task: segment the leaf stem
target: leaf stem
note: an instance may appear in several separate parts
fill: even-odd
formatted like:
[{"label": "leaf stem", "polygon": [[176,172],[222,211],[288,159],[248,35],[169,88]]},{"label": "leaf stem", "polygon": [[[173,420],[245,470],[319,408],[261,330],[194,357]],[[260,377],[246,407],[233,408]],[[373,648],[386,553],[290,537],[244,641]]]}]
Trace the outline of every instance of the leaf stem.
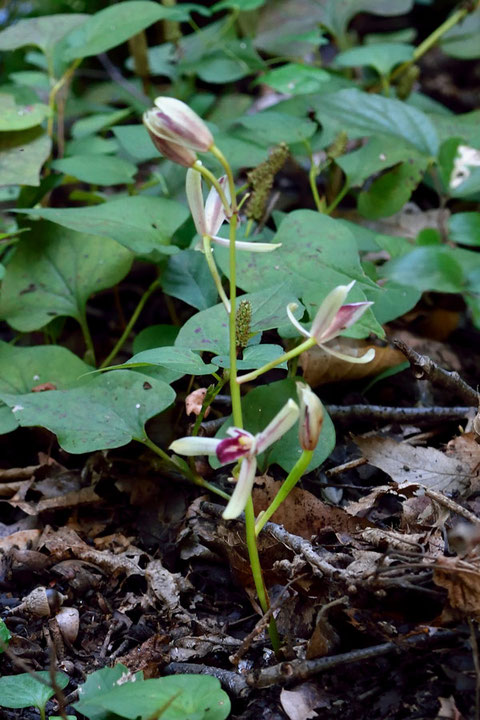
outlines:
[{"label": "leaf stem", "polygon": [[233,175],[230,165],[224,155],[216,145],[213,145],[210,151],[217,159],[220,163],[224,169],[227,176],[231,198],[231,209],[234,214],[237,207],[236,197],[236,193]]},{"label": "leaf stem", "polygon": [[314,338],[307,338],[304,342],[258,369],[237,378],[237,384],[240,384],[251,381],[282,363],[288,361],[314,346],[316,342]]},{"label": "leaf stem", "polygon": [[338,205],[348,192],[350,188],[348,181],[346,181],[344,185],[332,202],[325,211],[325,214],[330,215],[333,211]]},{"label": "leaf stem", "polygon": [[95,356],[95,350],[92,338],[88,324],[85,311],[81,313],[79,320],[86,347],[86,353],[88,357],[88,361],[92,363],[95,367],[96,363]]},{"label": "leaf stem", "polygon": [[220,297],[228,314],[230,313],[231,307],[230,302],[226,294],[222,284],[221,279],[216,266],[211,246],[211,240],[210,236],[206,235],[203,238],[203,247],[206,261]]},{"label": "leaf stem", "polygon": [[313,455],[313,451],[307,450],[303,450],[301,455],[283,483],[272,502],[264,512],[258,518],[255,525],[255,533],[257,537],[265,525],[279,507],[285,500],[291,491],[305,472],[310,462]]},{"label": "leaf stem", "polygon": [[315,163],[312,156],[310,165],[309,176],[309,182],[312,194],[315,204],[316,208],[319,213],[325,213],[325,201],[320,198],[318,191],[316,180],[318,176],[319,172],[319,167]]},{"label": "leaf stem", "polygon": [[50,138],[52,138],[53,134],[54,113],[56,96],[63,86],[70,80],[78,66],[82,63],[82,58],[77,58],[72,64],[52,87],[49,94],[48,104],[50,109],[50,114],[47,121],[47,132]]},{"label": "leaf stem", "polygon": [[122,334],[116,343],[114,347],[105,360],[101,363],[100,368],[104,368],[108,366],[116,356],[128,338],[132,329],[136,322],[146,303],[152,294],[160,285],[160,279],[156,278],[149,287],[143,294],[139,301]]}]

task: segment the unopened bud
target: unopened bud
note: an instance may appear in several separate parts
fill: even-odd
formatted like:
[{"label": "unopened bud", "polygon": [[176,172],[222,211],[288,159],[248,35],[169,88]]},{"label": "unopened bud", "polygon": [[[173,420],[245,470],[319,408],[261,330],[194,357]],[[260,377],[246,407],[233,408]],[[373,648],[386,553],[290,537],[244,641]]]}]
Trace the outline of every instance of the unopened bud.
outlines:
[{"label": "unopened bud", "polygon": [[296,382],[297,391],[300,403],[299,432],[299,441],[303,450],[313,451],[317,446],[323,423],[324,416],[322,403],[316,394],[304,383]]},{"label": "unopened bud", "polygon": [[[181,146],[192,151],[208,152],[214,143],[212,134],[201,118],[182,101],[169,97],[159,97],[155,99],[155,107],[144,113],[143,120],[151,135],[158,139]],[[187,166],[191,166],[194,162],[189,162]]]}]

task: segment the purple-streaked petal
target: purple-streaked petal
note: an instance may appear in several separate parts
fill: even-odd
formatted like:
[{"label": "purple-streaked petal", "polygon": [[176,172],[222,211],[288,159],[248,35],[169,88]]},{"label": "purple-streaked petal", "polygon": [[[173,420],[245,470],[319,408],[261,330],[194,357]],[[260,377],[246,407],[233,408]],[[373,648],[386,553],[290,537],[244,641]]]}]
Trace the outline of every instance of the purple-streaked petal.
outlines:
[{"label": "purple-streaked petal", "polygon": [[235,461],[249,454],[254,444],[255,440],[254,436],[248,432],[238,428],[230,428],[227,433],[231,436],[218,441],[216,452],[219,461],[223,464],[227,464]]},{"label": "purple-streaked petal", "polygon": [[186,174],[186,193],[188,204],[190,209],[197,233],[202,236],[209,234],[206,219],[202,189],[202,178],[200,172],[193,168],[189,168]]},{"label": "purple-streaked petal", "polygon": [[[205,213],[207,232],[204,233],[214,237],[218,232],[226,217],[225,209],[218,193],[214,186],[212,187],[207,197],[205,205]],[[231,202],[228,182],[226,176],[222,176],[218,181],[229,203]]]},{"label": "purple-streaked petal", "polygon": [[329,354],[340,359],[351,363],[358,364],[362,364],[370,362],[375,358],[375,352],[374,348],[370,348],[363,356],[357,357],[349,355],[333,350],[326,345],[321,345],[323,350]]},{"label": "purple-streaked petal", "polygon": [[208,455],[215,455],[219,444],[221,441],[214,438],[210,438],[189,436],[187,437],[180,438],[172,443],[169,447],[169,449],[178,454],[187,456]]},{"label": "purple-streaked petal", "polygon": [[322,342],[325,334],[331,325],[334,319],[344,302],[355,281],[347,285],[341,285],[334,288],[325,298],[321,304],[312,323],[311,330],[311,334],[318,342]]},{"label": "purple-streaked petal", "polygon": [[[264,243],[256,242],[236,241],[235,244],[236,249],[241,251],[260,252],[270,252],[281,246],[281,243]],[[211,240],[224,247],[230,247],[230,242],[229,238],[224,238],[217,236],[212,236]]]},{"label": "purple-streaked petal", "polygon": [[357,322],[364,313],[374,302],[364,301],[363,302],[351,303],[343,305],[336,314],[330,326],[324,332],[321,338],[314,337],[317,341],[323,343],[328,341],[339,335],[341,332]]},{"label": "purple-streaked petal", "polygon": [[281,437],[295,424],[299,416],[299,407],[293,400],[289,399],[283,407],[272,420],[263,431],[256,436],[256,441],[255,454],[260,454]]},{"label": "purple-streaked petal", "polygon": [[187,105],[176,98],[159,96],[154,101],[156,108],[152,111],[156,114],[152,121],[153,131],[158,135],[166,139],[170,139],[193,150],[206,152],[212,147],[214,140],[210,131],[201,118]]},{"label": "purple-streaked petal", "polygon": [[293,313],[298,307],[298,303],[289,303],[286,308],[288,317],[290,321],[300,334],[307,338],[311,338],[311,335],[298,321],[294,316]]},{"label": "purple-streaked petal", "polygon": [[157,150],[168,159],[185,167],[191,167],[197,160],[196,154],[190,149],[159,136],[152,128],[148,114],[153,111],[146,111],[143,116],[143,120],[151,139]]},{"label": "purple-streaked petal", "polygon": [[297,382],[296,385],[300,403],[299,432],[299,441],[303,450],[313,451],[317,445],[323,423],[324,416],[322,403],[316,394],[311,390],[309,386],[301,382]]},{"label": "purple-streaked petal", "polygon": [[243,460],[240,469],[238,480],[234,491],[222,515],[223,519],[236,519],[242,512],[250,496],[255,478],[257,464],[255,456],[246,456]]}]

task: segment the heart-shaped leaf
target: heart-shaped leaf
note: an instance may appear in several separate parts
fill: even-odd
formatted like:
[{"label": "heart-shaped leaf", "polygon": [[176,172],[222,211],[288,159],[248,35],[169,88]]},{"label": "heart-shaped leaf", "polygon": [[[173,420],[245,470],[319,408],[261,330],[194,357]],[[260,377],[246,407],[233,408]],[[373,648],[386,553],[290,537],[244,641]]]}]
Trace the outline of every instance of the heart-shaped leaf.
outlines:
[{"label": "heart-shaped leaf", "polygon": [[[48,700],[54,695],[54,691],[50,684],[50,675],[49,671],[39,671],[35,674],[45,682],[43,683],[38,680],[29,673],[25,673],[17,675],[4,676],[0,678],[0,706],[10,708],[21,708],[33,706],[43,710]],[[57,672],[55,676],[56,683],[62,690],[68,685],[69,680],[68,676],[63,673]]]}]

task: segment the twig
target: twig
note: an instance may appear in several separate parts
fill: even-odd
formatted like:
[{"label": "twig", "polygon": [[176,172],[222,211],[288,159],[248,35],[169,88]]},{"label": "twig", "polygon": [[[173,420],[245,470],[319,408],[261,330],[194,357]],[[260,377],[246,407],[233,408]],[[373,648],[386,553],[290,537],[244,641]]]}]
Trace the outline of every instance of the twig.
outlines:
[{"label": "twig", "polygon": [[364,457],[360,457],[332,468],[325,471],[325,474],[328,478],[333,477],[347,471],[358,467],[368,463],[368,460]]},{"label": "twig", "polygon": [[325,405],[326,410],[334,421],[353,423],[377,422],[420,423],[436,421],[453,421],[468,416],[472,411],[472,406],[440,407],[397,407],[356,404],[347,406],[331,405]]},{"label": "twig", "polygon": [[399,644],[389,642],[363,649],[357,649],[350,652],[339,654],[334,656],[318,658],[311,660],[296,660],[281,663],[271,667],[262,669],[249,673],[246,678],[247,684],[258,689],[278,684],[284,684],[294,681],[305,680],[323,671],[328,670],[354,662],[362,661],[386,655],[396,651],[400,651],[424,645],[431,639],[443,639],[455,637],[455,632],[447,631],[438,631],[433,635],[427,633],[406,638]]},{"label": "twig", "polygon": [[394,344],[405,356],[408,359],[417,379],[428,379],[433,383],[453,391],[460,397],[467,402],[473,407],[478,407],[480,399],[480,394],[464,381],[456,371],[448,371],[440,367],[429,357],[418,353],[401,340],[394,340]]},{"label": "twig", "polygon": [[480,525],[480,518],[473,513],[457,503],[455,501],[443,494],[435,491],[428,488],[424,488],[424,494],[439,504],[442,505],[458,515],[464,518],[473,524]]},{"label": "twig", "polygon": [[162,670],[166,675],[181,674],[210,675],[217,678],[228,691],[233,695],[237,697],[245,697],[249,692],[249,687],[244,677],[232,671],[201,664],[187,663],[171,662]]},{"label": "twig", "polygon": [[468,622],[470,630],[470,642],[472,649],[472,654],[476,677],[475,692],[475,720],[480,720],[480,666],[479,651],[474,622],[471,618],[468,618]]}]

